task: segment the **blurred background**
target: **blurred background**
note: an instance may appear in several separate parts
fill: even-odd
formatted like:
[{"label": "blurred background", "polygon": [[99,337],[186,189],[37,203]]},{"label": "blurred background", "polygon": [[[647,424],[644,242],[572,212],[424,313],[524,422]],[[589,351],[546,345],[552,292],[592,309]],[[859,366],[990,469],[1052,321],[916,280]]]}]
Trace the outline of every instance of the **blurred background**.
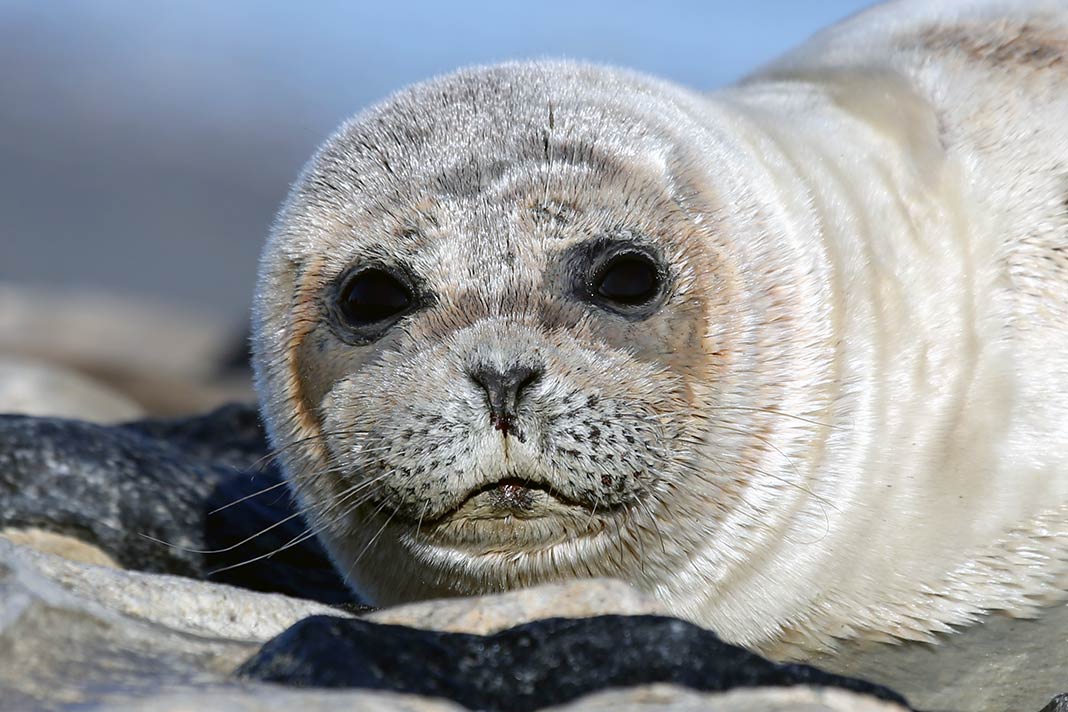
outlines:
[{"label": "blurred background", "polygon": [[254,280],[258,253],[275,210],[304,161],[324,137],[346,117],[404,85],[465,65],[517,58],[562,57],[625,65],[709,91],[733,81],[824,27],[871,3],[861,0],[718,2],[543,1],[535,3],[479,2],[284,2],[256,0],[118,1],[0,0],[0,321],[0,352],[68,363],[107,380],[115,341],[141,353],[142,365],[182,369],[234,346],[238,351]]}]

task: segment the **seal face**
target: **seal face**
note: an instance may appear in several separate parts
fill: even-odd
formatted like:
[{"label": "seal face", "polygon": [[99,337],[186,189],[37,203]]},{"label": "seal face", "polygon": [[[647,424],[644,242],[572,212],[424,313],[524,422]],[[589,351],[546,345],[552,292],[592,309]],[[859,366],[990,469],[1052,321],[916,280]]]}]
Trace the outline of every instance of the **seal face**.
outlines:
[{"label": "seal face", "polygon": [[[1068,529],[1057,508],[1068,502],[1068,450],[1038,459],[1024,455],[1040,443],[1068,445],[1066,409],[1048,390],[1068,388],[1068,360],[1049,349],[1068,347],[1055,317],[1068,301],[1068,270],[1041,267],[1068,244],[1068,219],[1052,207],[1068,187],[1047,176],[1068,175],[1068,141],[1052,148],[1068,109],[1031,69],[1026,83],[1010,69],[978,67],[928,39],[944,19],[893,5],[863,16],[779,66],[711,98],[621,70],[564,63],[512,64],[464,71],[408,89],[344,125],[308,164],[280,214],[264,255],[254,312],[254,361],[266,424],[309,521],[353,586],[379,603],[498,590],[572,577],[613,576],[629,581],[729,639],[785,654],[846,637],[922,637],[995,608],[1021,613],[1058,595]],[[1024,84],[1031,134],[978,122],[975,97],[947,96],[934,65],[960,83]],[[983,205],[987,182],[1027,152],[1044,153],[1043,165],[997,195],[1016,206],[1008,218]],[[869,41],[891,12],[917,15],[878,42]],[[1048,566],[1015,566],[1010,553],[1034,545]],[[981,13],[968,37],[1012,24]],[[1051,220],[1060,220],[1061,237],[1020,238]],[[1063,12],[1044,17],[1044,36],[1067,25]],[[1005,277],[1014,270],[1029,279],[1027,290]]]}]

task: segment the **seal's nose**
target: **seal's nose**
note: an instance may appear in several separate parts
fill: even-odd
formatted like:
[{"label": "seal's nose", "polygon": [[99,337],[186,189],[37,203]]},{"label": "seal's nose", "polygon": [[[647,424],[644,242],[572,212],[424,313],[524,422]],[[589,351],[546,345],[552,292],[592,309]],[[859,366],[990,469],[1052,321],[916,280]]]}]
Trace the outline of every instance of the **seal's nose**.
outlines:
[{"label": "seal's nose", "polygon": [[515,365],[503,371],[491,366],[480,366],[471,370],[470,376],[473,381],[482,387],[487,396],[490,418],[495,428],[505,436],[511,434],[522,441],[521,435],[515,431],[516,412],[524,391],[529,389],[543,374],[543,369],[537,366]]}]

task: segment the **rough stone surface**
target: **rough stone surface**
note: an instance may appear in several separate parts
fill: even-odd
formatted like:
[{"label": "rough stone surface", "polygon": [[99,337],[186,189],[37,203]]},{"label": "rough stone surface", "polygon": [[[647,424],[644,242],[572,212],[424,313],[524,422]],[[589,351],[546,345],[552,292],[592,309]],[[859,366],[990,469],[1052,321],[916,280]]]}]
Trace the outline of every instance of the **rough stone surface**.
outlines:
[{"label": "rough stone surface", "polygon": [[189,550],[206,548],[203,537],[204,502],[219,479],[229,473],[211,464],[191,461],[173,446],[125,430],[72,421],[0,415],[0,526],[18,529],[33,527],[73,536],[102,549],[125,567],[202,577],[206,571],[201,555]]},{"label": "rough stone surface", "polygon": [[[903,712],[905,708],[891,702],[832,688],[762,688],[739,690],[726,693],[705,693],[667,684],[658,684],[595,693],[564,705],[545,708],[547,712]],[[458,712],[466,708],[450,701],[377,691],[293,690],[271,687],[269,696],[256,693],[256,687],[242,692],[227,688],[162,694],[150,699],[138,700],[136,706],[122,703],[104,705],[108,709],[134,709],[147,712],[187,712],[191,710],[211,710],[215,712],[290,712],[296,708],[304,712],[333,712],[340,709],[359,710],[363,712]]]},{"label": "rough stone surface", "polygon": [[1053,698],[1046,707],[1045,707],[1039,712],[1068,712],[1068,694],[1060,694]]},{"label": "rough stone surface", "polygon": [[[20,710],[54,709],[62,705],[88,704],[97,700],[102,689],[130,696],[149,695],[169,684],[200,684],[224,680],[227,672],[256,648],[254,643],[228,641],[218,637],[200,637],[129,617],[97,600],[78,594],[55,581],[34,563],[49,555],[35,554],[0,539],[0,698],[3,709]],[[72,567],[97,568],[63,561]]]},{"label": "rough stone surface", "polygon": [[543,618],[576,618],[597,615],[666,615],[667,611],[659,601],[618,580],[606,579],[592,579],[545,585],[533,588],[480,597],[436,600],[410,604],[384,609],[365,615],[365,619],[376,623],[402,625],[428,630],[486,635]]},{"label": "rough stone surface", "polygon": [[[224,712],[358,709],[373,712],[456,712],[465,708],[447,700],[375,690],[300,690],[237,679],[230,672],[257,650],[257,643],[305,615],[329,610],[315,604],[169,576],[120,571],[76,563],[0,541],[0,708],[13,710],[78,709]],[[865,696],[837,695],[829,690],[753,690],[745,694],[716,695],[663,685],[604,692],[569,703],[564,709],[570,712],[589,710],[714,710],[746,712],[781,710],[883,712],[902,709]],[[478,605],[493,605],[490,599],[481,599]]]},{"label": "rough stone surface", "polygon": [[815,656],[808,662],[830,671],[871,680],[889,686],[907,696],[912,705],[924,710],[951,710],[955,712],[1002,712],[1006,710],[1040,710],[1055,696],[1068,689],[1068,606],[1060,605],[1043,610],[1037,619],[1017,619],[993,614],[980,623],[938,638],[938,644],[914,643],[887,645],[858,642],[844,644],[836,653]]},{"label": "rough stone surface", "polygon": [[14,548],[9,555],[79,600],[88,600],[124,616],[184,633],[251,642],[263,642],[307,616],[324,614],[341,615],[338,610],[318,603],[274,594],[260,593],[230,586],[197,581],[179,576],[147,574],[86,565],[23,548]]},{"label": "rough stone surface", "polygon": [[186,688],[179,691],[168,691],[146,698],[138,698],[132,701],[127,697],[117,696],[106,698],[100,708],[107,711],[118,710],[136,712],[335,712],[343,711],[362,712],[467,712],[464,707],[446,700],[370,690],[287,690],[275,685],[245,684],[196,689]]},{"label": "rough stone surface", "polygon": [[113,558],[99,548],[74,537],[55,533],[42,529],[32,527],[27,529],[5,528],[0,529],[0,536],[12,542],[40,552],[55,554],[71,561],[115,568],[122,568]]},{"label": "rough stone surface", "polygon": [[295,510],[278,473],[264,460],[269,451],[254,407],[233,405],[200,417],[176,420],[149,420],[109,427],[62,419],[0,416],[0,529],[19,532],[38,530],[73,537],[94,547],[126,568],[210,579],[259,590],[285,593],[332,603],[355,602],[314,537],[304,537],[308,530]]},{"label": "rough stone surface", "polygon": [[903,712],[906,708],[896,703],[835,688],[815,688],[801,687],[740,689],[720,694],[702,692],[667,684],[657,684],[641,687],[609,690],[588,695],[575,702],[550,708],[551,712],[652,712],[656,710],[669,710],[673,712]]},{"label": "rough stone surface", "polygon": [[268,643],[237,672],[247,678],[304,687],[354,687],[395,691],[451,699],[471,709],[525,711],[563,703],[603,688],[669,682],[704,691],[720,691],[734,688],[801,684],[836,686],[904,703],[894,692],[862,681],[834,676],[804,665],[773,663],[740,648],[722,642],[712,633],[681,620],[655,616],[603,616],[581,619],[546,619],[518,626],[490,636],[432,632],[327,616],[316,616],[302,621]]},{"label": "rough stone surface", "polygon": [[75,421],[0,415],[0,527],[22,529],[33,527],[73,536],[97,547],[128,568],[204,577],[207,568],[201,555],[192,550],[204,550],[204,504],[217,482],[233,473],[221,466],[188,457],[176,446],[159,439],[147,438],[128,428],[112,428]]},{"label": "rough stone surface", "polygon": [[0,356],[0,413],[71,418],[105,424],[124,422],[144,416],[144,409],[132,400],[108,387],[74,371],[40,362]]}]

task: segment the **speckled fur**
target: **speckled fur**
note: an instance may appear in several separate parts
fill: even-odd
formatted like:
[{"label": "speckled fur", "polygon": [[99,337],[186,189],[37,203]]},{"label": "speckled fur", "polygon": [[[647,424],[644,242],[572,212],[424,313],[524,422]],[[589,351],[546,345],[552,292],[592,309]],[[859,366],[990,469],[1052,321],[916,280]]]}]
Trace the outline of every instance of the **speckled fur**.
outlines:
[{"label": "speckled fur", "polygon": [[[1065,597],[1068,546],[1068,10],[1063,3],[905,2],[879,6],[827,31],[774,65],[711,97],[621,70],[566,63],[525,63],[467,70],[405,90],[345,124],[308,164],[283,208],[263,257],[255,310],[254,361],[267,425],[310,521],[352,584],[379,603],[491,591],[562,578],[603,575],[621,577],[727,638],[787,658],[851,637],[925,639],[996,609],[1019,615]],[[593,240],[632,240],[662,255],[668,269],[665,303],[647,320],[628,320],[574,298],[574,255]],[[419,278],[423,306],[370,345],[351,340],[329,318],[332,285],[351,265],[396,264]],[[519,439],[494,430],[480,389],[466,374],[479,365],[537,365],[545,370],[518,412]],[[471,492],[515,474],[540,482],[557,497],[542,496],[538,517],[449,516]]]}]

